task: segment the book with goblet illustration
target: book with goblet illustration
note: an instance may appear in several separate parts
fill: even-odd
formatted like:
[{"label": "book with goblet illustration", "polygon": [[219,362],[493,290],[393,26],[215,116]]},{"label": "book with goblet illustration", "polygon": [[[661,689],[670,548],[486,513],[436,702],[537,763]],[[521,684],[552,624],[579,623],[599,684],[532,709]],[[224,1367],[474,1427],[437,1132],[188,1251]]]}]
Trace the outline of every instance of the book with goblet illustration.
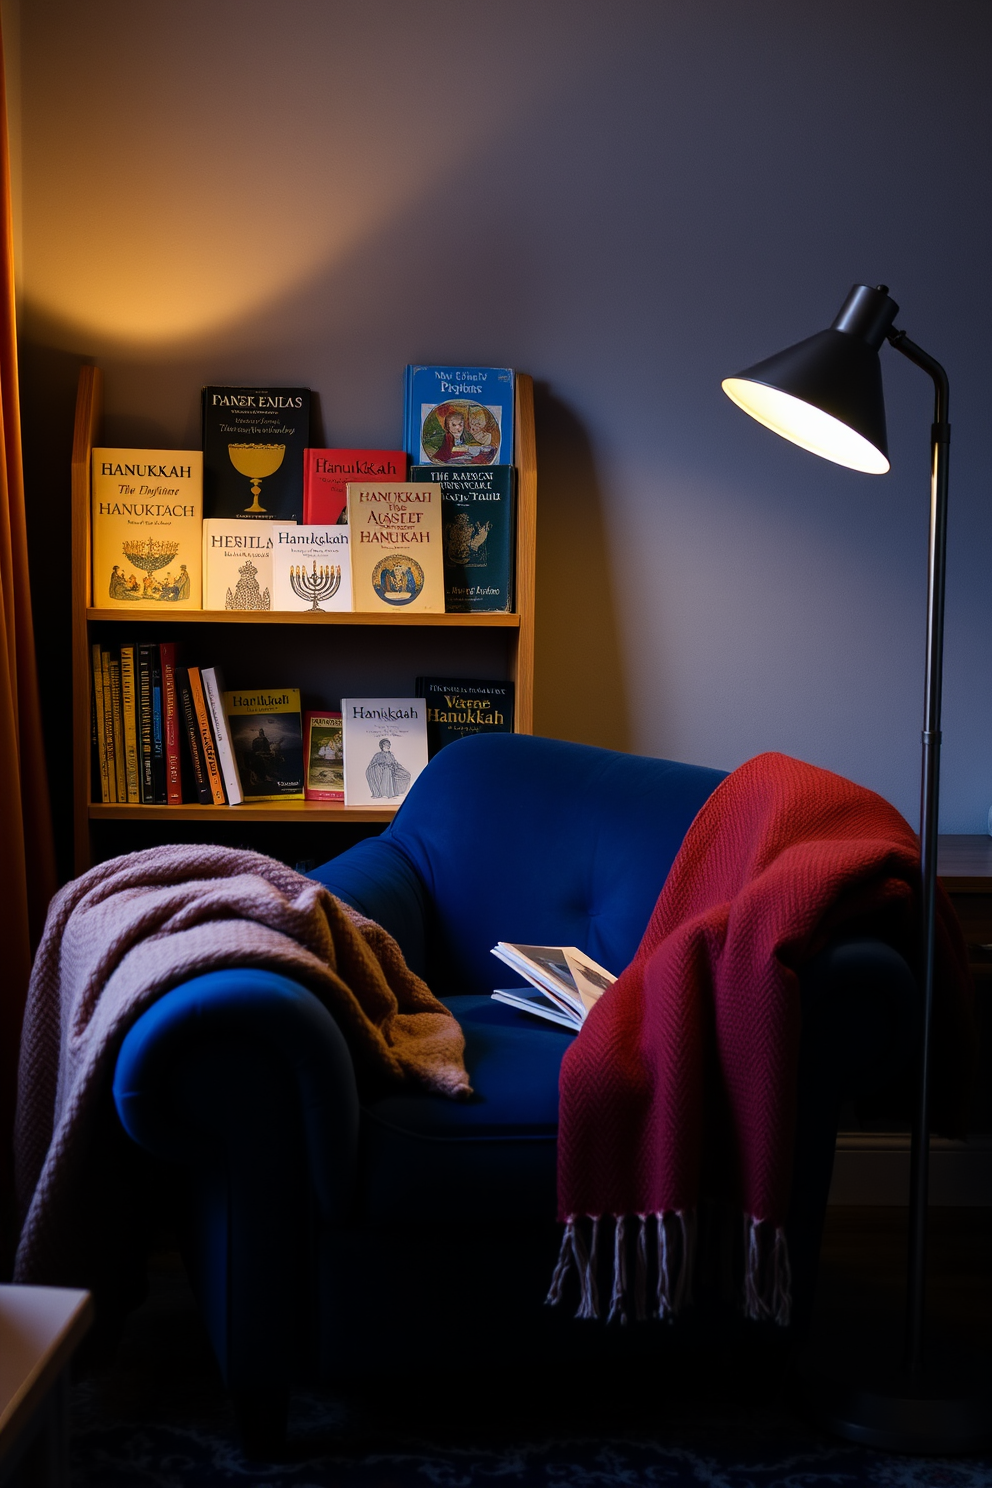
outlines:
[{"label": "book with goblet illustration", "polygon": [[405,371],[404,443],[413,463],[466,466],[513,464],[514,373],[509,368],[409,365]]},{"label": "book with goblet illustration", "polygon": [[442,491],[442,538],[446,611],[456,613],[507,611],[513,608],[513,568],[515,468],[507,465],[459,467],[451,464],[414,466],[410,477],[415,481],[434,481]]},{"label": "book with goblet illustration", "polygon": [[352,574],[353,607],[356,611],[445,612],[440,487],[430,482],[347,483]]},{"label": "book with goblet illustration", "polygon": [[92,449],[91,541],[93,607],[132,610],[201,609],[201,541],[203,457],[200,451],[109,448]]},{"label": "book with goblet illustration", "polygon": [[352,578],[349,543],[350,531],[348,526],[307,524],[273,524],[272,572],[273,576],[273,608],[278,611],[307,611],[313,613],[333,611],[350,611],[352,607]]},{"label": "book with goblet illustration", "polygon": [[202,398],[204,494],[204,516],[214,519],[301,521],[303,516],[303,454],[309,442],[310,389],[300,388],[205,387]]},{"label": "book with goblet illustration", "polygon": [[576,947],[538,946],[498,942],[491,952],[531,985],[526,988],[496,989],[492,995],[494,999],[577,1032],[582,1026],[592,1007],[617,978]]},{"label": "book with goblet illustration", "polygon": [[347,522],[346,488],[348,481],[371,481],[375,480],[402,481],[407,478],[407,457],[404,451],[353,449],[323,449],[312,448],[304,451],[304,477],[303,522],[315,524],[343,524]]}]

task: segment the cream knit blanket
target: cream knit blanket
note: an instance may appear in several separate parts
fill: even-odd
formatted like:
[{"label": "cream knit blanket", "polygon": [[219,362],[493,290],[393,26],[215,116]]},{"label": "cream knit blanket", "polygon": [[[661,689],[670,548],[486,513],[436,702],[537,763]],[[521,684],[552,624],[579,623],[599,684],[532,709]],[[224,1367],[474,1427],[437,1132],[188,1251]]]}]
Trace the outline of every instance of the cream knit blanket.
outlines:
[{"label": "cream knit blanket", "polygon": [[66,1282],[78,1274],[77,1236],[88,1224],[86,1175],[109,1097],[115,1060],[125,1034],[145,1008],[171,987],[206,971],[241,966],[279,971],[303,983],[333,1012],[350,1046],[359,1078],[411,1082],[454,1099],[470,1096],[461,1030],[451,1014],[407,967],[397,943],[386,931],[347,908],[323,886],[258,853],[217,847],[173,846],[133,853],[101,864],[64,887],[52,901],[30,983],[21,1044],[15,1154],[18,1197],[24,1219],[14,1275],[19,1282]]}]

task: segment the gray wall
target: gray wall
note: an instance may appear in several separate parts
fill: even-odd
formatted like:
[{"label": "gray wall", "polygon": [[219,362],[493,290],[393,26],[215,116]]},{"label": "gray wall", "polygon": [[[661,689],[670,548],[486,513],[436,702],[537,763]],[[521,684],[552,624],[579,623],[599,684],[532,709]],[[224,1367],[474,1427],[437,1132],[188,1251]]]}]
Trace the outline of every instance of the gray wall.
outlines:
[{"label": "gray wall", "polygon": [[22,6],[20,46],[23,168],[23,400],[39,623],[47,677],[66,666],[67,464],[74,378],[81,358],[95,358],[106,370],[108,443],[186,445],[198,441],[198,388],[205,382],[303,382],[317,390],[326,441],[384,446],[400,440],[403,365],[410,360],[510,364],[538,379],[539,519],[538,731],[727,768],[766,748],[799,755],[875,787],[916,821],[921,713],[930,382],[889,348],[884,353],[893,473],[864,477],[814,459],[747,421],[719,392],[720,377],[825,325],[853,281],[886,282],[904,309],[899,322],[950,371],[953,429],[942,829],[981,832],[992,796],[988,305],[991,9],[984,0],[692,0],[508,0],[457,7],[432,0],[86,0],[33,0]]}]

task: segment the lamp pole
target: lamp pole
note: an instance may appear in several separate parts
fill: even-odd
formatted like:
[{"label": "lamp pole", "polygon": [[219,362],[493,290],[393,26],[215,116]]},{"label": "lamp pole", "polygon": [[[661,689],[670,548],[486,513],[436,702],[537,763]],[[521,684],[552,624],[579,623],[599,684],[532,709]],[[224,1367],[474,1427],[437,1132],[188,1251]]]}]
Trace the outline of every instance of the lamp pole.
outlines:
[{"label": "lamp pole", "polygon": [[917,1091],[912,1135],[907,1314],[906,1367],[911,1388],[918,1386],[923,1362],[929,1167],[931,1043],[934,982],[941,707],[950,423],[948,378],[942,366],[900,331],[893,328],[886,334],[891,345],[929,374],[934,384],[935,403],[931,439],[931,492],[929,532],[927,621],[922,758],[920,835],[923,908],[921,960],[923,1000]]}]

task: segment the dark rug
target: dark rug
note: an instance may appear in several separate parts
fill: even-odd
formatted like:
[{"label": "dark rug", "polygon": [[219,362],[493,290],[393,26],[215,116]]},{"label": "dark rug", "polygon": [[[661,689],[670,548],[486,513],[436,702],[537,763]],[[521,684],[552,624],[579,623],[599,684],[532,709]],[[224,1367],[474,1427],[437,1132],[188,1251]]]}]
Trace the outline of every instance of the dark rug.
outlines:
[{"label": "dark rug", "polygon": [[692,1484],[715,1488],[876,1488],[991,1488],[992,1458],[926,1459],[894,1456],[837,1441],[819,1432],[791,1407],[781,1382],[726,1378],[714,1369],[711,1381],[617,1372],[607,1379],[520,1377],[432,1385],[428,1380],[397,1379],[381,1392],[354,1390],[298,1392],[292,1399],[287,1460],[273,1463],[246,1460],[239,1448],[235,1421],[176,1256],[158,1258],[148,1300],[131,1318],[112,1363],[90,1369],[73,1388],[72,1482],[75,1488],[203,1488],[242,1483],[262,1488],[462,1488],[477,1484],[505,1488],[666,1488]]}]

